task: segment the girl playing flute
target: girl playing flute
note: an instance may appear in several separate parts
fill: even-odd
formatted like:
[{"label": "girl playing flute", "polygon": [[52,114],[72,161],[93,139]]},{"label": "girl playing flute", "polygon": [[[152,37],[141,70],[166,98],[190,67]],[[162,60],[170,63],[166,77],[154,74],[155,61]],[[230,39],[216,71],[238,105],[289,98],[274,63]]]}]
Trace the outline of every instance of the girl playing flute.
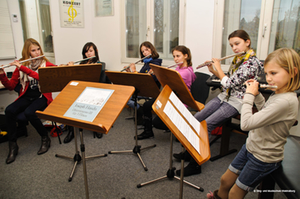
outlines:
[{"label": "girl playing flute", "polygon": [[35,39],[30,38],[25,41],[22,52],[22,57],[20,60],[16,60],[9,65],[16,65],[16,68],[12,75],[11,79],[9,81],[3,69],[0,69],[0,78],[1,82],[6,88],[13,91],[18,84],[22,85],[19,92],[19,96],[13,103],[6,107],[5,112],[6,119],[7,123],[8,139],[9,143],[9,152],[5,163],[9,164],[16,160],[15,159],[18,153],[19,148],[17,144],[17,116],[23,112],[26,118],[32,125],[34,127],[41,137],[41,145],[39,150],[36,154],[40,155],[47,152],[50,147],[51,140],[48,136],[48,132],[40,120],[35,113],[36,110],[44,110],[47,106],[52,100],[52,93],[41,93],[39,87],[39,81],[38,68],[43,67],[54,66],[54,64],[50,63],[48,59],[44,57],[24,63],[22,66],[19,61],[25,60],[43,55],[43,52],[39,43]]},{"label": "girl playing flute", "polygon": [[[140,45],[140,55],[143,60],[142,61],[144,64],[142,68],[140,69],[139,73],[148,73],[152,76],[159,88],[160,88],[160,84],[155,75],[153,74],[149,64],[151,63],[157,65],[161,66],[162,62],[162,59],[159,58],[159,55],[155,47],[150,42],[146,41]],[[139,104],[137,104],[137,124],[139,125],[143,124],[143,120],[142,115],[143,117],[143,111],[142,106],[141,108]],[[136,65],[133,63],[132,63],[128,66],[130,67],[124,67],[125,70],[126,68],[126,72],[136,72],[137,74]],[[130,107],[134,109],[134,101],[133,99],[129,99],[128,103],[126,104]],[[151,56],[148,58],[144,58],[148,56]],[[138,98],[142,98],[144,97],[140,97]]]},{"label": "girl playing flute", "polygon": [[[104,62],[100,62],[99,53],[98,55],[98,50],[95,44],[91,42],[89,42],[85,44],[82,50],[82,55],[83,59],[84,59],[92,57],[95,57],[87,60],[85,60],[80,62],[80,64],[89,64],[100,63],[102,64],[102,68],[100,80],[101,80],[105,81],[101,83],[106,83],[106,77],[104,68],[105,64]],[[74,127],[70,126],[68,126],[69,133],[68,131],[68,133],[64,139],[63,143],[69,143],[74,137]],[[100,139],[101,138],[103,137],[103,134],[101,133],[93,132],[96,137]],[[74,65],[74,63],[75,62],[72,61],[68,62],[68,65]]]},{"label": "girl playing flute", "polygon": [[[229,43],[234,53],[247,52],[243,55],[235,56],[229,70],[229,76],[226,76],[222,70],[219,59],[214,58],[211,60],[215,63],[208,65],[209,71],[218,77],[221,81],[222,88],[223,92],[211,100],[206,104],[204,109],[194,115],[197,120],[200,121],[206,120],[207,124],[207,129],[210,138],[212,130],[219,126],[228,119],[239,114],[241,110],[243,97],[246,89],[243,85],[248,79],[257,79],[258,74],[263,70],[263,66],[253,49],[251,49],[251,41],[249,35],[243,30],[236,30],[228,36]],[[173,155],[175,158],[180,159],[190,160],[190,162],[184,169],[184,175],[187,176],[201,173],[200,167],[187,151],[183,153]],[[180,174],[180,169],[175,173]]]},{"label": "girl playing flute", "polygon": [[[177,66],[175,69],[181,76],[189,90],[190,91],[192,83],[195,81],[196,77],[193,70],[192,63],[192,58],[191,54],[190,49],[185,46],[181,45],[177,46],[173,49],[172,50],[173,58]],[[152,99],[144,103],[143,107],[144,117],[144,132],[143,132],[137,137],[139,140],[154,137],[154,134],[152,130],[152,124],[154,125],[153,126],[159,129],[168,129],[161,119],[157,116],[152,120],[152,106],[154,102],[157,99]]]},{"label": "girl playing flute", "polygon": [[[283,48],[275,51],[268,55],[265,61],[265,66],[264,70],[266,75],[266,80],[268,84],[277,86],[273,93],[266,102],[259,90],[259,83],[255,80],[248,80],[246,84],[247,88],[243,99],[243,103],[241,111],[241,129],[249,132],[246,142],[221,178],[221,183],[220,188],[212,193],[207,194],[207,198],[220,198],[224,199],[229,198],[244,198],[249,191],[253,191],[256,186],[260,183],[263,178],[278,168],[279,168],[283,159],[284,147],[290,129],[296,121],[298,113],[298,98],[294,91],[300,88],[300,77],[299,73],[300,67],[300,56],[293,49]],[[253,114],[252,109],[254,102],[259,111]]]}]

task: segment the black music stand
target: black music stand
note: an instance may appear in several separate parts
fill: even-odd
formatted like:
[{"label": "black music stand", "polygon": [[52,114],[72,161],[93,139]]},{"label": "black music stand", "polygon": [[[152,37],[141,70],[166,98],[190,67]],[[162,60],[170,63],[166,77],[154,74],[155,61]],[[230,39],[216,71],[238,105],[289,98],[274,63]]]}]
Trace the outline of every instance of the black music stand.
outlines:
[{"label": "black music stand", "polygon": [[133,149],[134,150],[115,151],[111,151],[107,152],[110,154],[119,153],[127,153],[132,152],[137,155],[143,166],[145,171],[149,170],[148,169],[144,163],[140,155],[141,150],[156,147],[156,144],[147,147],[141,148],[141,145],[138,145],[137,134],[137,96],[151,97],[156,98],[159,94],[159,89],[152,76],[146,73],[133,73],[119,72],[107,71],[105,72],[109,79],[115,84],[119,84],[124,85],[133,86],[135,87],[135,91],[132,97],[134,99],[135,109],[135,145]]},{"label": "black music stand", "polygon": [[[177,101],[171,98],[172,91],[168,85],[166,85],[154,103],[152,107],[155,112],[171,131],[181,143],[183,145],[182,149],[183,151],[185,147],[197,162],[198,164],[202,164],[210,159],[210,151],[208,135],[207,131],[206,122],[202,121],[200,124],[199,132],[196,131],[182,112],[185,108],[178,98],[178,102],[182,105],[175,103]],[[190,127],[194,131],[191,133],[195,133],[194,137],[199,138],[199,146],[198,150],[200,151],[201,155],[197,151],[190,142],[185,136],[184,133],[179,130],[177,124],[174,124],[171,119],[167,114],[165,110],[164,110],[168,102],[171,106],[176,112],[180,117],[182,117],[182,121],[185,121]],[[187,181],[183,180],[184,173],[184,160],[181,161],[181,174],[180,178],[175,176],[174,172],[175,168],[172,165],[172,152],[173,148],[172,135],[171,133],[170,146],[170,165],[166,175],[156,179],[143,183],[137,185],[138,188],[151,183],[167,178],[170,180],[174,179],[180,180],[180,198],[182,198],[183,192],[183,183],[191,186],[202,192],[204,191],[202,187],[197,186]],[[179,107],[183,107],[183,110]]]}]

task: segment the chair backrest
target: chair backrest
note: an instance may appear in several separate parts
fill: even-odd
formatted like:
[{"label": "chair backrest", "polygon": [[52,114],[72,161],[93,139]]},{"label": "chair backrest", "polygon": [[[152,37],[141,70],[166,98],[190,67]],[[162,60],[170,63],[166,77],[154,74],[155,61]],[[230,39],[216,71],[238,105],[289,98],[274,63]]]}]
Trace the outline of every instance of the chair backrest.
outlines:
[{"label": "chair backrest", "polygon": [[209,94],[210,88],[206,83],[207,79],[211,76],[210,75],[203,73],[199,72],[195,72],[195,74],[197,77],[196,79],[191,86],[191,93],[195,100],[203,104],[205,104],[205,103],[207,99]]},{"label": "chair backrest", "polygon": [[100,78],[99,82],[102,83],[109,83],[110,85],[111,82],[108,78],[105,73],[106,69],[106,65],[105,62],[99,62],[102,64],[102,68],[100,76]]}]

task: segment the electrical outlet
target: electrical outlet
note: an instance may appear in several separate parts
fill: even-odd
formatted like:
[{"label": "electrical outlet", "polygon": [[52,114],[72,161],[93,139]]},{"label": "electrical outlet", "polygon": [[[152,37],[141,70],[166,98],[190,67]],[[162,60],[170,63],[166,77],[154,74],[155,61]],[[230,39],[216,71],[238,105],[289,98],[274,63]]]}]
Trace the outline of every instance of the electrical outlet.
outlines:
[{"label": "electrical outlet", "polygon": [[0,108],[0,112],[4,112],[4,107],[2,105]]}]

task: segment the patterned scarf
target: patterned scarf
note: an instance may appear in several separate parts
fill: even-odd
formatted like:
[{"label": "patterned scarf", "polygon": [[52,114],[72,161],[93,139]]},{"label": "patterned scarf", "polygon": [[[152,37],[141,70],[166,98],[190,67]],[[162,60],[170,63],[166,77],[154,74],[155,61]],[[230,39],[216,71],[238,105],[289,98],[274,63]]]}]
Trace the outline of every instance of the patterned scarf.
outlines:
[{"label": "patterned scarf", "polygon": [[[240,65],[241,65],[251,57],[256,56],[256,54],[253,49],[249,49],[245,54],[239,56],[235,56],[233,60],[231,65],[230,66],[227,74],[229,78],[237,69],[238,69]],[[226,98],[228,102],[230,95],[230,93],[232,88],[231,87],[227,89],[227,94]]]},{"label": "patterned scarf", "polygon": [[[40,67],[45,67],[46,65],[46,61],[42,59],[37,59],[37,61],[36,59],[34,63],[33,60],[30,65],[29,64],[28,68],[34,71],[38,71],[36,70]],[[22,86],[22,91],[24,91],[26,84],[27,81],[29,81],[29,78],[27,74],[21,71],[19,71],[20,75],[20,83]]]}]

